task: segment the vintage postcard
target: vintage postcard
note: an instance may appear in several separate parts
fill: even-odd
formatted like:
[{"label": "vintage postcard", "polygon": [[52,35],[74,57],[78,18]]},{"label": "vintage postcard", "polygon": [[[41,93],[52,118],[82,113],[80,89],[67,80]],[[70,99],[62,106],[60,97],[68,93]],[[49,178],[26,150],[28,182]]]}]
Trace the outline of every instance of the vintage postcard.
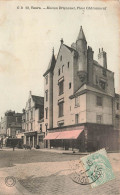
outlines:
[{"label": "vintage postcard", "polygon": [[0,100],[0,195],[76,195],[120,195],[120,84],[120,1],[114,1],[28,1],[24,1],[0,1],[0,92],[1,90]]}]

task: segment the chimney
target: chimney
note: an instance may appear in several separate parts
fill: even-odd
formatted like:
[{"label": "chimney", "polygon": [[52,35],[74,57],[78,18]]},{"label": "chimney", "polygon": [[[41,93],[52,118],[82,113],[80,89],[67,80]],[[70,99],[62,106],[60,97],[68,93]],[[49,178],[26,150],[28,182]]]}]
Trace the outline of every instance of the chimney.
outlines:
[{"label": "chimney", "polygon": [[60,40],[62,46],[63,42],[64,44],[63,38]]},{"label": "chimney", "polygon": [[103,49],[103,47],[100,52],[100,48],[99,50],[98,59],[99,64],[105,68],[107,69],[107,54]]}]

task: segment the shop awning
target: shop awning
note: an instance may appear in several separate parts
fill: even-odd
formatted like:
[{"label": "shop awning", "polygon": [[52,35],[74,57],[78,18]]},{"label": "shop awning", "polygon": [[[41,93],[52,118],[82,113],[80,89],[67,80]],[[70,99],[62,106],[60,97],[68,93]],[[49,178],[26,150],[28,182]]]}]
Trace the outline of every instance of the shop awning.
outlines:
[{"label": "shop awning", "polygon": [[52,133],[48,133],[46,137],[45,136],[44,140],[53,140],[57,138],[60,133],[61,132],[50,132]]},{"label": "shop awning", "polygon": [[84,129],[80,130],[76,130],[66,131],[60,132],[60,133],[56,139],[77,139],[79,135],[80,135],[83,130]]},{"label": "shop awning", "polygon": [[74,130],[66,131],[54,132],[48,133],[46,137],[43,139],[48,140],[55,140],[53,139],[59,140],[57,139],[61,140],[59,139],[65,139],[63,140],[68,139],[77,139],[80,134],[82,133],[83,129],[79,129],[81,130]]}]

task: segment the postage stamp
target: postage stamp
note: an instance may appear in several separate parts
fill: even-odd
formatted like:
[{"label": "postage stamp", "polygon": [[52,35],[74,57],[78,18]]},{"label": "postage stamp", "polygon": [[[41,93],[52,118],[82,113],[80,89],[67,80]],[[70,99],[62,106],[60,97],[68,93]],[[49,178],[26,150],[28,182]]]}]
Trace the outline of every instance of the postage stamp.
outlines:
[{"label": "postage stamp", "polygon": [[[84,181],[87,181],[88,179],[88,184],[91,184],[92,189],[93,188],[105,183],[115,178],[112,168],[112,167],[109,160],[107,156],[107,153],[105,149],[102,149],[96,152],[81,158],[81,161],[85,170],[84,175],[86,172],[86,176],[83,177]],[[87,185],[87,182],[86,183]]]}]

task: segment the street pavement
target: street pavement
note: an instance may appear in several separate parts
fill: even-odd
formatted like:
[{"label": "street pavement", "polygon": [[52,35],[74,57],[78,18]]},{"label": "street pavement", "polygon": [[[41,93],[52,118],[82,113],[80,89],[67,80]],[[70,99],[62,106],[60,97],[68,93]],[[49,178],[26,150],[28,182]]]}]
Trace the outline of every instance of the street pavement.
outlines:
[{"label": "street pavement", "polygon": [[[75,168],[79,163],[79,159],[84,155],[63,154],[58,151],[52,151],[52,152],[36,150],[18,150],[12,151],[12,149],[0,151],[0,184],[1,186],[0,195],[22,195],[20,194],[27,195],[32,195],[30,194],[38,195],[36,194],[45,195],[73,195],[73,194],[78,195],[84,195],[88,194],[93,195],[116,195],[120,194],[120,153],[112,153],[108,154],[115,176],[115,179],[104,184],[98,187],[92,189],[90,185],[81,185],[74,182],[71,177],[75,170]],[[9,176],[16,178],[16,182],[14,186],[8,187],[5,182],[5,178]]]}]

